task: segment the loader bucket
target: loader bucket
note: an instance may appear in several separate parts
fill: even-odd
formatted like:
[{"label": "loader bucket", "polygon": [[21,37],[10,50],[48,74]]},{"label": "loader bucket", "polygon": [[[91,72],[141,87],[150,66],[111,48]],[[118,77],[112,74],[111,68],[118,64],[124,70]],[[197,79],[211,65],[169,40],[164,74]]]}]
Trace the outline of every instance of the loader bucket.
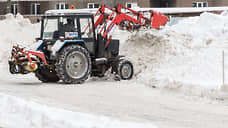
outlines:
[{"label": "loader bucket", "polygon": [[152,24],[152,28],[158,29],[162,26],[163,26],[167,23],[168,19],[168,17],[160,13],[154,12],[153,17]]}]

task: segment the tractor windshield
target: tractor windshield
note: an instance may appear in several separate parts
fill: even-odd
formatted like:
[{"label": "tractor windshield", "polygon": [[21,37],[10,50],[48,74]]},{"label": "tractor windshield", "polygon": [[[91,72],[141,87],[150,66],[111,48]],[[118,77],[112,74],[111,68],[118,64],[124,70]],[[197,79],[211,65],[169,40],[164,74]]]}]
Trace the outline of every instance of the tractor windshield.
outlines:
[{"label": "tractor windshield", "polygon": [[45,18],[44,21],[44,26],[43,35],[43,39],[53,39],[54,33],[54,32],[58,31],[58,19],[56,18],[57,19],[52,18],[52,19]]}]

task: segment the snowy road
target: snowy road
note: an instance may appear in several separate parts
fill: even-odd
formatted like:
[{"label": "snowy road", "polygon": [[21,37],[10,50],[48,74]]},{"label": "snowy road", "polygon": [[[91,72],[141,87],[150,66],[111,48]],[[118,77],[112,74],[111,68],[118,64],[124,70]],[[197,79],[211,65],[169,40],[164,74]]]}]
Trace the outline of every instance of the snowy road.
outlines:
[{"label": "snowy road", "polygon": [[[121,45],[127,47],[130,51],[121,50],[129,54],[129,56],[134,58],[136,73],[142,79],[118,82],[112,80],[98,79],[91,79],[80,85],[46,84],[42,84],[31,74],[25,76],[9,74],[7,64],[1,64],[7,62],[12,43],[20,41],[31,42],[40,28],[36,25],[32,25],[22,18],[13,19],[13,16],[8,16],[7,20],[3,20],[0,24],[2,31],[0,31],[1,38],[0,57],[0,127],[3,126],[7,128],[14,128],[19,125],[23,128],[78,128],[76,126],[83,128],[157,128],[190,128],[228,128],[228,91],[220,90],[221,80],[221,50],[227,50],[228,18],[227,11],[223,16],[205,13],[198,18],[194,17],[176,23],[162,31],[147,31],[133,35],[129,37],[130,33],[125,34],[120,32],[117,36],[123,41]],[[18,34],[12,35],[6,35],[5,30]],[[131,122],[131,127],[126,127],[126,122]],[[148,87],[155,84],[156,88]],[[4,122],[9,117],[8,124]],[[143,124],[152,124],[147,126]],[[90,114],[96,115],[91,117]],[[31,122],[27,123],[28,119]],[[129,41],[123,42],[128,39]],[[24,126],[23,123],[28,125]],[[108,118],[102,118],[103,116]],[[24,122],[19,121],[24,120]]]},{"label": "snowy road", "polygon": [[6,68],[1,68],[0,85],[0,93],[2,93],[14,96],[20,97],[26,100],[36,101],[35,102],[69,110],[79,112],[91,113],[97,115],[102,115],[114,118],[123,121],[129,121],[141,123],[145,122],[154,124],[161,128],[201,128],[223,128],[228,127],[228,101],[214,101],[197,97],[196,98],[179,94],[175,91],[154,89],[134,81],[122,82],[118,82],[92,79],[81,85],[73,85],[51,84],[43,84],[38,81],[32,76],[28,76],[24,77],[20,75],[16,76],[8,74]]}]

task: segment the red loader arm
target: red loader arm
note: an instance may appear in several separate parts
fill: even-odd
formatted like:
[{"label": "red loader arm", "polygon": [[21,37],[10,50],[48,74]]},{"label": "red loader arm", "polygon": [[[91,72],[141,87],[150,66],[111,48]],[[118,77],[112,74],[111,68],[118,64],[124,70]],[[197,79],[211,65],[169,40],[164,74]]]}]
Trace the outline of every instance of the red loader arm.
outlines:
[{"label": "red loader arm", "polygon": [[[125,28],[128,30],[133,30],[137,29],[141,27],[152,28],[158,29],[162,26],[166,24],[168,20],[168,17],[160,13],[158,13],[152,10],[144,11],[136,11],[130,8],[125,7],[121,5],[117,5],[115,8],[111,8],[105,5],[102,5],[98,10],[94,16],[94,20],[99,14],[99,16],[95,22],[94,27],[95,25],[95,29],[99,29],[99,33],[103,35],[103,36],[105,39],[108,35],[117,24],[123,28]],[[107,39],[106,46],[108,46],[109,40],[110,42],[112,36],[110,35]],[[149,16],[147,15],[146,17],[146,13],[150,15]]]}]

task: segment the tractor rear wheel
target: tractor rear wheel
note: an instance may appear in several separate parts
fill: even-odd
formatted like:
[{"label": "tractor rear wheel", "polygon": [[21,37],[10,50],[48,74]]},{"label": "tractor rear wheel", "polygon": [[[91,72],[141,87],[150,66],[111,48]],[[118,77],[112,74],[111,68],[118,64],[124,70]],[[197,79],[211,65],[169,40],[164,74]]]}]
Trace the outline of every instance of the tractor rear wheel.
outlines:
[{"label": "tractor rear wheel", "polygon": [[78,84],[82,83],[86,80],[87,80],[91,72],[91,59],[88,50],[83,47],[79,45],[71,45],[64,47],[60,53],[59,57],[56,63],[56,70],[57,74],[61,80],[63,80],[64,83],[69,84]]},{"label": "tractor rear wheel", "polygon": [[37,71],[35,72],[35,76],[41,81],[45,83],[54,82],[58,82],[59,81],[59,77],[56,75],[56,71],[55,70],[51,70],[47,68],[41,68],[37,69]]}]

